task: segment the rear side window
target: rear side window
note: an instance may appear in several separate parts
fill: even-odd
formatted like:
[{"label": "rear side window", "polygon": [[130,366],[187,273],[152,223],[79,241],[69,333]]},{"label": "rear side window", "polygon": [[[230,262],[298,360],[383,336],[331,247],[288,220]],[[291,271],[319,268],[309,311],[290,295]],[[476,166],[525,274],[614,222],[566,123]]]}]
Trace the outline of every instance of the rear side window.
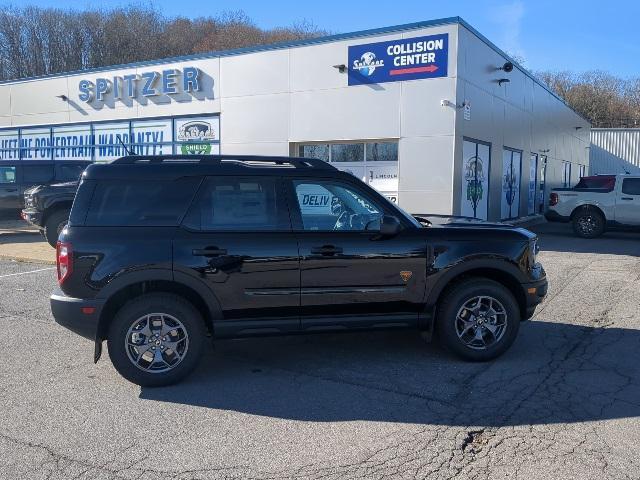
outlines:
[{"label": "rear side window", "polygon": [[277,178],[271,177],[228,177],[223,176],[207,178],[201,188],[197,198],[183,223],[186,227],[198,230],[209,231],[265,231],[290,230],[288,211],[283,198],[279,193],[279,182]]},{"label": "rear side window", "polygon": [[640,195],[640,178],[629,178],[623,180],[622,189],[622,194],[633,195]]},{"label": "rear side window", "polygon": [[609,191],[613,191],[615,184],[615,176],[592,176],[588,177],[582,177],[578,183],[575,188],[591,188],[606,189]]},{"label": "rear side window", "polygon": [[0,166],[0,184],[16,183],[16,166]]},{"label": "rear side window", "polygon": [[53,179],[54,175],[54,165],[23,165],[23,183],[42,183],[49,182]]},{"label": "rear side window", "polygon": [[85,222],[86,226],[176,226],[187,209],[200,182],[199,178],[190,177],[172,181],[108,181],[98,183],[95,188]]},{"label": "rear side window", "polygon": [[56,174],[56,180],[60,182],[77,181],[84,170],[86,168],[85,165],[74,165],[64,164],[58,166]]}]

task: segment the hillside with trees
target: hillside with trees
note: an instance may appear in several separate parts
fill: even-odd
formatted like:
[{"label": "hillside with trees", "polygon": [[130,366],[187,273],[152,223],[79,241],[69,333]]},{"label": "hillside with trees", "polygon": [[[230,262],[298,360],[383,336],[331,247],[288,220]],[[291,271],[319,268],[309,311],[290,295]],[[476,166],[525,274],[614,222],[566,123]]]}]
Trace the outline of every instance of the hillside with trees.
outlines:
[{"label": "hillside with trees", "polygon": [[290,26],[263,30],[241,11],[224,13],[220,16],[191,19],[180,17],[166,18],[155,6],[132,6],[110,9],[66,10],[31,6],[25,7],[4,7],[0,12],[0,80],[14,79],[156,59],[317,37],[328,33],[309,23],[302,23]]},{"label": "hillside with trees", "polygon": [[[318,37],[329,33],[310,23],[303,23],[271,29],[262,29],[242,11],[227,12],[215,17],[203,17],[192,19],[184,17],[166,17],[155,6],[131,6],[108,9],[69,10],[33,6],[19,7],[4,7],[0,12],[0,81],[156,59]],[[640,127],[640,78],[623,79],[602,71],[594,71],[580,74],[544,71],[535,73],[573,108],[591,121],[594,127]]]}]

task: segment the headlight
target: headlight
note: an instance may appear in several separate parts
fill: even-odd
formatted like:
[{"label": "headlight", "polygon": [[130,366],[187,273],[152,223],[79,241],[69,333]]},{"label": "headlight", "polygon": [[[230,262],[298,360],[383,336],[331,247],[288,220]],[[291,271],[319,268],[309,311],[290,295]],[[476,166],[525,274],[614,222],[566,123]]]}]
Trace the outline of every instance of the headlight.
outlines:
[{"label": "headlight", "polygon": [[537,256],[539,252],[540,249],[538,244],[538,240],[537,238],[531,242],[530,247],[531,257],[532,261],[532,265],[535,265]]}]

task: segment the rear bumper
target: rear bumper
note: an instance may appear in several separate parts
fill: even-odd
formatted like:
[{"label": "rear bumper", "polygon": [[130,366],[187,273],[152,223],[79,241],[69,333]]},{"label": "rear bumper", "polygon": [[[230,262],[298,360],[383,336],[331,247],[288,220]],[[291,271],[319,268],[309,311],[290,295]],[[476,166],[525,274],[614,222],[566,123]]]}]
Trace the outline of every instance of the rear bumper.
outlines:
[{"label": "rear bumper", "polygon": [[570,222],[570,216],[564,216],[553,210],[547,210],[544,215],[546,220],[550,222],[557,222],[566,223]]},{"label": "rear bumper", "polygon": [[104,305],[103,301],[93,299],[89,300],[79,299],[67,296],[57,287],[50,297],[51,310],[55,321],[62,326],[84,337],[92,340],[96,340],[100,316]]},{"label": "rear bumper", "polygon": [[526,314],[524,320],[526,320],[532,317],[538,304],[540,304],[544,299],[548,291],[548,281],[546,277],[535,282],[527,283],[522,285],[524,289],[526,301]]},{"label": "rear bumper", "polygon": [[41,228],[43,227],[42,222],[42,213],[36,210],[32,209],[23,209],[21,212],[21,218],[31,224]]}]

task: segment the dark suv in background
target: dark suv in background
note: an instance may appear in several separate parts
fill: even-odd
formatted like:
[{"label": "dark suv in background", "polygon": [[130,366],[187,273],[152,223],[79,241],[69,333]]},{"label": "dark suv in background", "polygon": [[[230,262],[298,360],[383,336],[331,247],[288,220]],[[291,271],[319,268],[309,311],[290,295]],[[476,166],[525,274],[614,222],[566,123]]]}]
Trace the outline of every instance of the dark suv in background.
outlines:
[{"label": "dark suv in background", "polygon": [[77,181],[82,172],[91,162],[83,161],[52,161],[28,160],[18,161],[0,160],[0,215],[17,218],[24,205],[24,191],[32,186]]},{"label": "dark suv in background", "polygon": [[95,361],[100,357],[103,339],[107,341],[110,357],[116,369],[128,380],[144,386],[166,385],[184,377],[197,365],[206,337],[223,338],[262,335],[405,328],[421,331],[428,339],[435,331],[446,347],[467,360],[491,360],[506,351],[515,340],[521,321],[529,319],[548,289],[543,267],[536,261],[537,237],[527,230],[499,224],[454,222],[439,225],[407,214],[363,182],[319,160],[283,157],[199,156],[170,156],[166,157],[125,157],[106,165],[92,165],[84,172],[68,222],[57,243],[58,288],[50,298],[56,322],[95,342]]}]

